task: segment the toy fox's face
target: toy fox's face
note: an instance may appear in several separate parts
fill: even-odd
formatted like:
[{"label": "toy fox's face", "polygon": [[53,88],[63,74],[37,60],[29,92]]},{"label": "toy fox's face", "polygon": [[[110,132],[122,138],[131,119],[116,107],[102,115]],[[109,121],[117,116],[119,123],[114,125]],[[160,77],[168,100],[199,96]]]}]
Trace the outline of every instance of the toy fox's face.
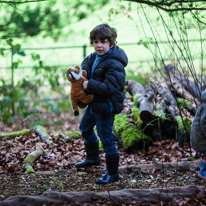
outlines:
[{"label": "toy fox's face", "polygon": [[66,75],[67,79],[70,81],[79,80],[82,76],[82,70],[80,66],[74,66],[76,67],[72,67],[67,70]]}]

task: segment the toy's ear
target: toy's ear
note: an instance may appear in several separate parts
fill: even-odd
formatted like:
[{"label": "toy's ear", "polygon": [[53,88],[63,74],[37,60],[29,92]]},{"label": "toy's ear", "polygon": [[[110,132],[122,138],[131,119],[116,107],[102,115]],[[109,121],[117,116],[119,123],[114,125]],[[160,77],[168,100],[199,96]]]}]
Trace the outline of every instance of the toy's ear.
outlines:
[{"label": "toy's ear", "polygon": [[79,73],[82,69],[80,68],[82,67],[78,65],[74,67],[76,68],[78,72],[76,73]]},{"label": "toy's ear", "polygon": [[69,67],[67,71],[68,73],[72,71],[72,67],[71,67],[70,68]]},{"label": "toy's ear", "polygon": [[76,65],[75,68],[77,68],[79,70],[82,68],[78,65]]},{"label": "toy's ear", "polygon": [[66,78],[70,81],[72,78],[70,74],[72,70],[72,68],[69,68],[66,72]]}]

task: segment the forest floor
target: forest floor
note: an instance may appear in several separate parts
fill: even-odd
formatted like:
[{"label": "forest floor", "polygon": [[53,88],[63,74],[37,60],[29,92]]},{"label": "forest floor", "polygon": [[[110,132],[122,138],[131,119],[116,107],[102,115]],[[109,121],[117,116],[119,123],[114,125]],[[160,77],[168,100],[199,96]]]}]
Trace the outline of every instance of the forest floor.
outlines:
[{"label": "forest floor", "polygon": [[[0,205],[25,205],[22,199],[18,199],[18,204],[8,204],[6,199],[12,196],[25,195],[23,199],[27,196],[38,196],[49,191],[69,192],[88,191],[96,193],[101,192],[106,192],[110,195],[111,191],[119,191],[127,189],[140,189],[165,188],[174,188],[180,186],[186,186],[190,185],[201,186],[205,186],[206,182],[197,176],[198,168],[194,169],[181,171],[169,169],[162,170],[154,168],[149,170],[131,170],[126,172],[120,169],[120,181],[107,185],[99,185],[95,184],[95,179],[101,176],[105,168],[105,163],[104,152],[100,150],[100,155],[102,163],[100,167],[97,167],[92,170],[87,170],[83,169],[77,170],[74,166],[75,162],[83,160],[85,156],[83,139],[75,139],[68,141],[64,141],[70,138],[61,133],[51,134],[52,140],[56,143],[52,146],[43,141],[32,129],[29,134],[9,139],[1,139],[0,144]],[[156,162],[161,164],[168,163],[180,163],[187,160],[196,153],[185,143],[184,147],[179,147],[177,142],[168,138],[168,140],[158,141],[145,150],[128,153],[117,144],[118,150],[120,153],[120,167],[136,165],[150,165]],[[202,194],[198,194],[194,196],[182,198],[181,199],[175,198],[169,201],[158,200],[144,201],[138,202],[134,200],[123,200],[113,201],[112,198],[106,200],[104,199],[92,198],[88,201],[83,202],[79,202],[78,199],[69,203],[51,203],[47,205],[206,205],[206,195]],[[36,172],[27,174],[22,163],[25,157],[31,152],[35,150],[35,144],[40,141],[44,149],[43,155],[34,163],[33,167]],[[78,127],[76,123],[72,125],[72,120],[64,129],[74,129]],[[0,125],[2,133],[12,130],[12,128],[8,128],[4,125]],[[42,205],[34,202],[31,205]],[[48,131],[52,128],[47,127]]]}]

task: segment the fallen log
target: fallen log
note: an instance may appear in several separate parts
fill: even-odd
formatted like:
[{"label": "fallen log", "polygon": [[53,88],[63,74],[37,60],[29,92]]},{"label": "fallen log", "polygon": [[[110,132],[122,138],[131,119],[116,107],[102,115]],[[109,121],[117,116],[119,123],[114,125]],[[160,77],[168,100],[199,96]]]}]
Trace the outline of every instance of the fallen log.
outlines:
[{"label": "fallen log", "polygon": [[189,122],[187,117],[185,117],[181,114],[177,105],[176,99],[174,98],[168,86],[165,83],[164,86],[161,84],[160,84],[151,78],[150,77],[150,81],[154,84],[157,89],[159,94],[164,101],[166,106],[166,113],[168,113],[172,116],[167,115],[167,118],[170,119],[170,122],[165,122],[165,124],[164,128],[170,127],[171,126],[171,132],[168,133],[167,130],[168,129],[164,130],[166,135],[173,135],[173,137],[177,142],[178,140],[179,146],[181,146],[182,147],[184,142],[187,138],[188,141],[188,134],[191,122],[192,121]]},{"label": "fallen log", "polygon": [[113,191],[99,192],[84,191],[74,192],[69,192],[47,191],[41,195],[37,196],[32,196],[20,195],[12,196],[3,201],[0,202],[0,204],[5,206],[8,205],[46,205],[54,203],[56,204],[67,203],[72,204],[70,203],[79,202],[83,203],[86,202],[90,202],[97,199],[114,201],[116,204],[119,201],[135,201],[138,203],[149,201],[170,201],[178,199],[195,197],[198,194],[204,194],[204,186],[188,185],[190,186],[182,186],[162,188],[144,189],[129,189]]},{"label": "fallen log", "polygon": [[43,140],[47,142],[49,144],[53,144],[52,138],[50,137],[45,128],[39,125],[35,127],[34,130],[39,137]]},{"label": "fallen log", "polygon": [[44,151],[42,145],[39,143],[36,144],[36,149],[35,151],[28,154],[24,160],[23,163],[25,167],[26,171],[26,173],[30,173],[35,172],[32,166],[35,161],[42,155]]},{"label": "fallen log", "polygon": [[199,105],[201,97],[201,94],[203,90],[203,87],[199,81],[195,76],[193,76],[194,80],[194,82],[193,82],[186,77],[186,75],[182,74],[174,65],[170,64],[168,65],[163,67],[163,70],[165,74],[165,77],[167,80],[168,85],[172,88],[171,89],[175,90],[175,92],[184,98],[190,101],[193,101],[197,104],[195,105]]},{"label": "fallen log", "polygon": [[[166,117],[166,115],[165,111],[160,111],[161,109],[161,105],[158,106],[156,103],[155,107],[158,109],[155,109],[154,114],[155,112],[159,113],[158,115],[154,115],[152,120],[150,122],[146,123],[141,120],[139,113],[139,109],[127,99],[124,103],[125,107],[124,108],[125,113],[130,117],[133,119],[129,118],[122,120],[120,120],[118,124],[119,124],[123,125],[123,121],[124,123],[124,127],[120,133],[118,130],[119,129],[114,127],[117,132],[115,132],[115,136],[118,141],[121,147],[122,145],[121,139],[122,134],[121,132],[124,131],[124,135],[126,133],[125,129],[127,125],[132,125],[132,124],[137,127],[140,132],[139,134],[137,133],[133,136],[138,136],[141,140],[141,136],[143,140],[145,137],[140,133],[143,133],[150,137],[153,141],[159,140],[168,139],[168,138],[175,139],[177,130],[177,125],[175,121],[170,119]],[[128,136],[131,140],[132,138],[132,132],[129,132]],[[147,143],[145,149],[146,149],[149,144],[151,144],[152,141],[146,141]],[[138,147],[135,150],[135,147],[129,151],[136,150],[138,149]],[[133,123],[134,119],[136,121]],[[162,115],[159,114],[162,112]],[[144,145],[143,143],[142,146]]]},{"label": "fallen log", "polygon": [[1,134],[0,135],[0,140],[7,139],[11,137],[15,137],[27,134],[31,131],[28,129],[26,129],[21,131],[17,131]]},{"label": "fallen log", "polygon": [[150,122],[153,118],[153,112],[154,104],[153,100],[154,96],[154,91],[153,93],[151,87],[148,86],[148,92],[150,93],[149,97],[145,91],[144,87],[139,83],[135,81],[131,80],[128,80],[126,84],[126,89],[128,93],[132,96],[133,96],[134,101],[137,105],[139,107],[140,113],[140,117],[143,122]]},{"label": "fallen log", "polygon": [[151,146],[152,141],[151,137],[150,137],[142,132],[140,122],[135,121],[133,118],[137,117],[138,118],[139,117],[139,113],[138,108],[132,107],[134,108],[129,110],[133,110],[131,114],[129,115],[125,113],[122,113],[115,116],[114,127],[113,133],[114,137],[114,139],[118,141],[119,145],[127,152],[132,152],[136,150],[141,150],[147,148],[150,144]]},{"label": "fallen log", "polygon": [[174,118],[179,115],[179,109],[177,107],[177,103],[170,90],[166,83],[160,83],[151,78],[150,79],[151,83],[152,83],[157,90],[157,91],[161,98],[165,103],[167,111],[171,114]]},{"label": "fallen log", "polygon": [[[151,172],[155,170],[172,171],[178,171],[182,172],[189,171],[194,171],[199,168],[199,161],[191,161],[173,162],[167,162],[159,163],[155,161],[152,162],[154,163],[148,164],[143,164],[127,165],[123,165],[119,166],[119,172],[122,173],[134,173],[142,171],[145,172],[145,171],[149,171]],[[90,173],[96,172],[101,173],[105,171],[105,168],[103,167],[89,167],[82,169],[86,172],[92,172]]]},{"label": "fallen log", "polygon": [[145,90],[149,100],[154,101],[155,96],[156,96],[155,92],[155,88],[150,84],[147,84],[145,88]]}]

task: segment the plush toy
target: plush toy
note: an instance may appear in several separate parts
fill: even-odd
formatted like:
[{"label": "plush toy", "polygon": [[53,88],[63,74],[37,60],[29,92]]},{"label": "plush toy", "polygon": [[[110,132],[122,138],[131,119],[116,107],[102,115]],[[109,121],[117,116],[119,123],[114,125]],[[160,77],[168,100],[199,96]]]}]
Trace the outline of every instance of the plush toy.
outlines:
[{"label": "plush toy", "polygon": [[79,66],[74,66],[76,67],[72,67],[67,70],[66,75],[67,78],[71,83],[70,99],[71,99],[72,106],[74,113],[75,117],[79,115],[79,111],[78,107],[81,108],[81,109],[86,107],[93,99],[93,95],[88,95],[84,92],[83,87],[83,83],[84,81],[88,81],[86,77],[87,75],[85,70],[81,70],[83,69]]}]

